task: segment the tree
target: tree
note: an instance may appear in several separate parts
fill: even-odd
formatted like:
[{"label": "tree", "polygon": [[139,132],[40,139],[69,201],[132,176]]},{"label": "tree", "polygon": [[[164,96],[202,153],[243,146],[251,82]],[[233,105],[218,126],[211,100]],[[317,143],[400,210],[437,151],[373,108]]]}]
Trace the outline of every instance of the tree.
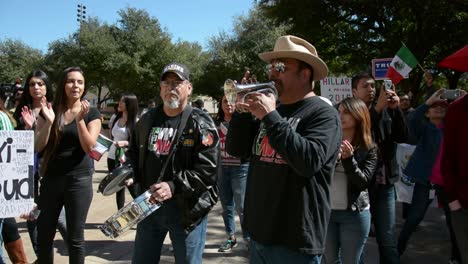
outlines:
[{"label": "tree", "polygon": [[37,68],[42,65],[43,61],[43,57],[41,52],[28,46],[21,41],[7,39],[0,42],[0,82],[5,83],[10,83],[14,82],[17,77],[24,78],[33,70]]},{"label": "tree", "polygon": [[[141,101],[156,97],[158,94],[160,73],[165,65],[172,61],[177,61],[191,65],[199,65],[206,61],[206,56],[199,45],[195,43],[184,42],[172,43],[170,34],[162,30],[157,19],[150,17],[146,11],[131,8],[119,11],[120,19],[117,24],[109,25],[102,23],[96,18],[91,18],[86,22],[82,23],[81,28],[67,39],[55,41],[51,44],[46,58],[48,71],[53,73],[52,76],[55,81],[63,69],[72,66],[80,66],[85,72],[87,86],[97,91],[99,104],[110,98],[117,98],[123,92],[134,92]],[[103,94],[103,88],[109,88],[109,94]],[[199,71],[194,76],[200,76]]]},{"label": "tree", "polygon": [[[367,1],[349,0],[334,1],[330,0],[314,0],[310,1],[290,0],[258,0],[260,7],[267,15],[278,23],[290,22],[294,25],[289,32],[309,40],[316,46],[321,56],[327,62],[332,73],[337,74],[349,74],[370,68],[370,59],[377,58],[393,57],[403,41],[415,55],[423,66],[427,68],[435,68],[436,63],[446,56],[465,45],[467,41],[466,29],[468,25],[467,5],[465,1],[457,0],[449,1],[427,0],[396,0],[392,1],[382,0]],[[423,72],[420,68],[412,72],[409,80],[402,81],[401,89],[406,92],[410,90],[419,97],[423,92],[419,88]],[[456,83],[459,74],[446,76],[451,83]]]},{"label": "tree", "polygon": [[201,93],[217,98],[221,97],[223,92],[221,88],[226,79],[241,79],[247,69],[261,81],[266,81],[265,67],[265,63],[258,58],[258,54],[272,49],[277,38],[285,33],[289,27],[287,24],[281,24],[275,28],[271,19],[266,18],[262,12],[254,7],[247,16],[238,16],[235,20],[233,33],[230,35],[223,31],[217,36],[212,37],[209,42],[209,49],[210,59],[204,69],[204,73],[201,79],[194,85],[200,88]]}]

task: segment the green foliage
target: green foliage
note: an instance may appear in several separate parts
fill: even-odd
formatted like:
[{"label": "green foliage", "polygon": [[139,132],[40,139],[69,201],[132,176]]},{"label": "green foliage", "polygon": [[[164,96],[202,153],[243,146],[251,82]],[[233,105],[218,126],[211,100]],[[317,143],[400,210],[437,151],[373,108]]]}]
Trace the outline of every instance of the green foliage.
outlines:
[{"label": "green foliage", "polygon": [[[350,75],[358,71],[366,70],[370,71],[371,59],[393,57],[401,46],[401,42],[405,43],[418,59],[422,66],[426,68],[435,68],[438,62],[465,45],[468,39],[466,32],[468,25],[467,5],[465,1],[458,0],[450,1],[428,0],[371,0],[312,0],[308,1],[294,0],[259,0],[259,5],[266,13],[268,17],[275,19],[277,23],[291,22],[293,26],[289,33],[305,38],[315,45],[320,55],[328,65],[332,74],[338,75],[343,74]],[[417,69],[410,74],[410,79],[402,82],[401,89],[406,92],[410,90],[418,96],[423,93],[419,89],[422,73],[422,69]],[[446,70],[448,80],[455,84],[461,74],[451,74]]]},{"label": "green foliage", "polygon": [[247,69],[250,69],[251,75],[255,75],[260,82],[266,81],[266,75],[264,70],[265,64],[258,57],[259,53],[272,50],[274,44],[276,39],[287,31],[289,27],[285,24],[281,24],[277,27],[273,26],[273,20],[266,18],[262,12],[255,7],[249,12],[248,16],[240,16],[235,19],[233,33],[229,34],[222,32],[217,36],[212,37],[209,42],[209,47],[210,59],[205,68],[203,76],[195,85],[202,93],[217,98],[222,96],[222,87],[226,79],[240,80],[244,75]]},{"label": "green foliage", "polygon": [[17,41],[9,39],[0,42],[0,82],[9,83],[13,83],[17,77],[24,78],[33,70],[40,66],[42,61],[42,55],[40,51],[29,47],[21,41]]},{"label": "green foliage", "polygon": [[[81,66],[86,75],[86,84],[98,93],[99,103],[110,98],[116,99],[124,92],[131,92],[136,94],[140,101],[144,101],[148,99],[158,97],[160,73],[165,65],[173,61],[184,63],[193,71],[192,78],[196,79],[208,58],[199,44],[186,42],[172,43],[170,34],[162,29],[158,20],[151,17],[146,11],[131,8],[119,11],[120,18],[117,24],[109,25],[102,23],[96,18],[90,18],[87,22],[83,23],[78,31],[67,39],[51,43],[46,59],[47,70],[54,73],[52,77],[55,81],[62,70],[73,65]],[[104,87],[109,89],[110,94],[103,94]]]}]

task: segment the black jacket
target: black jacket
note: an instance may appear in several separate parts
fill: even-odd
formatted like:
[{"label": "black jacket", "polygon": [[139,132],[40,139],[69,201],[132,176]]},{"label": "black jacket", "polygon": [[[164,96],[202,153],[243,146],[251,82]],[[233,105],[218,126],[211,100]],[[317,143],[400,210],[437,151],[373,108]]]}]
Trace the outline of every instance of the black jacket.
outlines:
[{"label": "black jacket", "polygon": [[[218,191],[216,183],[217,179],[217,169],[219,162],[219,137],[214,122],[208,114],[199,109],[193,108],[184,130],[177,143],[177,149],[171,159],[171,164],[173,177],[171,181],[167,181],[171,187],[173,194],[173,199],[176,199],[179,206],[182,212],[184,228],[189,231],[196,227],[202,217],[208,214],[211,208],[216,204],[218,196]],[[159,107],[145,114],[136,125],[132,135],[132,139],[127,154],[128,160],[127,164],[133,167],[136,175],[136,183],[141,185],[144,190],[148,189],[154,183],[154,174],[158,175],[161,173],[155,169],[144,171],[145,169],[152,166],[145,166],[146,156],[148,152],[148,143],[150,131],[157,114]],[[208,143],[202,141],[209,134],[212,140]]]},{"label": "black jacket", "polygon": [[396,153],[396,143],[405,143],[408,138],[408,131],[403,113],[399,107],[394,110],[387,108],[378,113],[375,109],[375,105],[372,105],[370,109],[369,108],[372,123],[371,127],[374,141],[377,145],[379,149],[381,157],[380,160],[385,166],[385,173],[387,181],[392,184],[399,180],[399,170],[395,155]]},{"label": "black jacket", "polygon": [[376,167],[377,166],[378,154],[377,146],[373,145],[369,150],[361,148],[355,151],[353,156],[349,158],[341,160],[346,175],[348,180],[348,209],[355,211],[361,211],[369,206],[369,199],[368,188],[373,178]]},{"label": "black jacket", "polygon": [[333,175],[342,138],[341,124],[337,111],[317,96],[313,96],[289,105],[282,104],[274,111],[265,116],[261,121],[253,121],[250,114],[234,114],[229,127],[226,146],[228,153],[234,156],[250,159],[244,206],[244,225],[253,240],[265,245],[279,245],[304,254],[323,254],[325,249],[326,233],[330,215],[330,182]]}]

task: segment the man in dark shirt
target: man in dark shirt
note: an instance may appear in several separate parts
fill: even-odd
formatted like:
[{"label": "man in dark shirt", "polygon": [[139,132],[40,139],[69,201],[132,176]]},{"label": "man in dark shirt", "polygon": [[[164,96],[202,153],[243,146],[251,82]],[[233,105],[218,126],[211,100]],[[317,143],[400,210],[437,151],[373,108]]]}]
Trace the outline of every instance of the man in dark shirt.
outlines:
[{"label": "man in dark shirt", "polygon": [[371,116],[373,140],[378,146],[380,152],[379,163],[375,176],[375,183],[369,188],[369,192],[371,203],[371,211],[375,228],[376,237],[379,247],[380,263],[399,263],[399,255],[397,249],[397,244],[395,238],[395,199],[396,197],[394,183],[399,180],[398,166],[395,159],[396,143],[404,143],[407,139],[407,129],[404,116],[400,108],[400,100],[394,90],[385,90],[383,86],[380,89],[380,93],[375,103],[374,100],[376,92],[375,85],[375,81],[371,75],[365,72],[362,72],[355,75],[352,79],[352,92],[354,97],[362,100],[369,108]]},{"label": "man in dark shirt", "polygon": [[[267,67],[269,79],[275,82],[280,106],[276,106],[276,100],[274,94],[254,93],[248,96],[244,102],[238,102],[235,106],[250,113],[235,114],[231,120],[228,136],[227,149],[231,155],[245,158],[250,157],[250,165],[245,198],[244,224],[251,237],[251,254],[250,263],[320,263],[321,257],[324,251],[327,227],[330,213],[330,196],[329,189],[342,139],[341,124],[336,110],[313,93],[314,82],[327,77],[328,69],[325,63],[318,57],[315,47],[306,41],[294,36],[282,36],[277,40],[273,51],[259,54],[260,58],[268,63]],[[252,121],[252,115],[257,121]]]}]

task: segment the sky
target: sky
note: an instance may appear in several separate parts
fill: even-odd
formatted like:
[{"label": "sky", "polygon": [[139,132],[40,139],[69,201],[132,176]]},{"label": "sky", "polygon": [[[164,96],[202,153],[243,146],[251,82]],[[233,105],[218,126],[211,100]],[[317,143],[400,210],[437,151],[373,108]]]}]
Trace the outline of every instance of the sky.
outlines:
[{"label": "sky", "polygon": [[147,10],[151,17],[158,19],[162,27],[173,36],[173,41],[181,40],[200,43],[203,47],[207,48],[209,38],[218,35],[221,31],[231,32],[235,17],[241,15],[248,15],[249,9],[253,7],[254,0],[80,0],[42,0],[38,1],[26,0],[0,0],[0,42],[6,39],[19,40],[31,47],[46,53],[49,43],[55,40],[66,38],[77,30],[79,26],[77,19],[77,4],[86,5],[86,16],[98,17],[100,21],[115,25],[119,17],[117,12],[128,7]]}]

